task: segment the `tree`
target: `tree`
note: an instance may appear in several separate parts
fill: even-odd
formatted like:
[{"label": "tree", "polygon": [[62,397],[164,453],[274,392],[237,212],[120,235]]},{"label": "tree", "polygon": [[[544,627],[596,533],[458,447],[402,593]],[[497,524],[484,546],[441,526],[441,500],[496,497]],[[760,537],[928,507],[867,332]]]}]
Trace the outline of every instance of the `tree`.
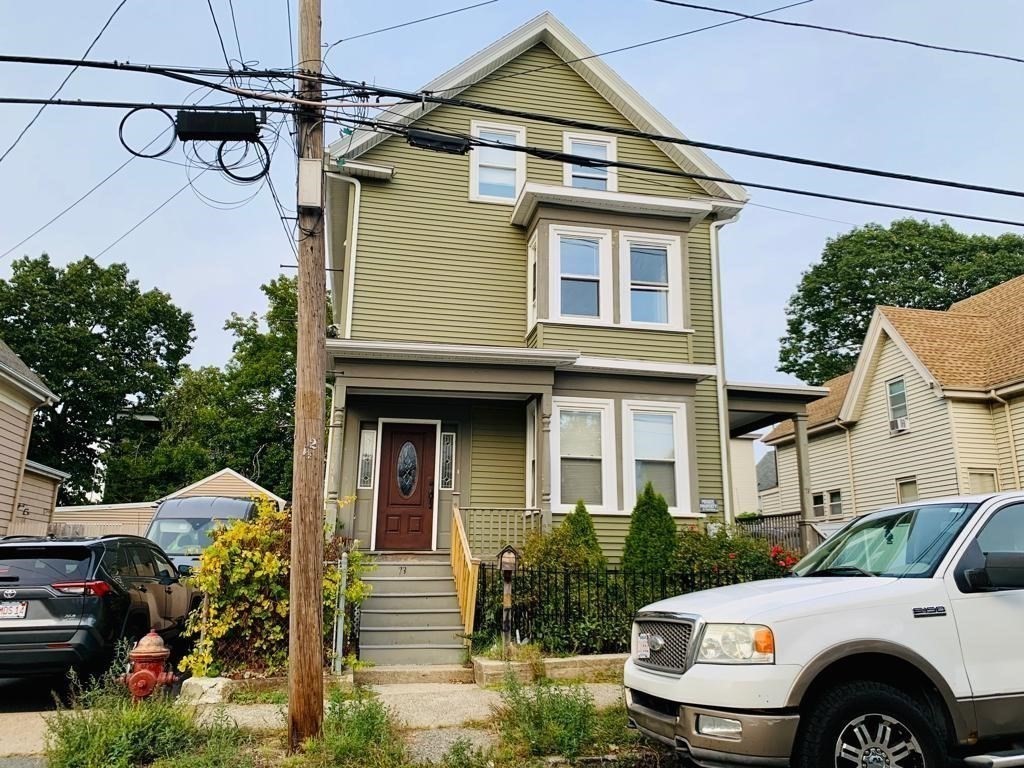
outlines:
[{"label": "tree", "polygon": [[260,287],[269,302],[265,314],[232,315],[224,327],[235,335],[232,357],[223,369],[212,367],[184,371],[157,409],[161,422],[160,432],[147,434],[138,430],[122,439],[110,461],[104,502],[113,503],[158,498],[228,466],[282,497],[290,497],[291,485],[296,336],[296,281],[282,276]]},{"label": "tree", "polygon": [[663,495],[657,493],[649,481],[639,496],[631,516],[628,533],[624,544],[623,569],[636,572],[667,572],[676,568],[679,549],[679,541],[675,523],[668,510],[668,505]]},{"label": "tree", "polygon": [[181,361],[191,349],[194,327],[191,315],[173,304],[168,294],[155,289],[142,292],[137,281],[130,280],[127,265],[117,263],[103,268],[89,256],[60,268],[52,265],[47,254],[34,259],[27,257],[13,261],[11,278],[0,281],[0,336],[62,399],[56,406],[40,408],[36,414],[29,457],[72,474],[62,486],[59,503],[83,503],[91,492],[98,491],[102,483],[102,458],[120,425],[119,412],[150,410],[173,384],[180,371]]},{"label": "tree", "polygon": [[852,370],[876,305],[942,310],[957,302],[1024,273],[1024,237],[1010,233],[996,237],[960,233],[948,225],[908,219],[893,222],[888,228],[872,223],[827,241],[820,261],[804,273],[786,309],[788,333],[781,340],[779,370],[792,373],[809,384],[818,384]]}]

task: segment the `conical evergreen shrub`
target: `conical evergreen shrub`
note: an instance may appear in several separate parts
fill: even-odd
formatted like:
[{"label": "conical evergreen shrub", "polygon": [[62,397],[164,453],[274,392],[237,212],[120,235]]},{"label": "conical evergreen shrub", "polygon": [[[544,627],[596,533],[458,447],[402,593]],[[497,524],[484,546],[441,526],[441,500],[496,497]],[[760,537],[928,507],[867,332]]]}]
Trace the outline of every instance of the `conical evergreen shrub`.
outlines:
[{"label": "conical evergreen shrub", "polygon": [[653,486],[649,481],[639,496],[631,515],[629,530],[624,544],[623,565],[624,570],[638,572],[666,572],[674,570],[677,566],[679,543],[675,522],[669,513],[666,499],[654,490]]}]

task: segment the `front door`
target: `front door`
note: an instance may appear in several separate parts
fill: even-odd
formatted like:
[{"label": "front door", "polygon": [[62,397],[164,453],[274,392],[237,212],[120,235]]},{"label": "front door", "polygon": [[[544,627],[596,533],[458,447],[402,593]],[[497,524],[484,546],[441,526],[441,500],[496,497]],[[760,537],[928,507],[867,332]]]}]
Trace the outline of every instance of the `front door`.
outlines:
[{"label": "front door", "polygon": [[431,550],[432,544],[435,470],[436,424],[384,423],[382,427],[378,502],[376,532],[376,550]]}]

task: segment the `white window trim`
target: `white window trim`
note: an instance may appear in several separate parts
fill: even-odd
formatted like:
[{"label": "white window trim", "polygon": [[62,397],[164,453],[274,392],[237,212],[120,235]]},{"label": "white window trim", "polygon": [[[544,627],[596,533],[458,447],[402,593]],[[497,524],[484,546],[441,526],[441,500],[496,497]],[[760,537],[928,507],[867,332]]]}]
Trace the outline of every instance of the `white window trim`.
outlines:
[{"label": "white window trim", "polygon": [[638,493],[635,477],[635,451],[634,447],[633,414],[639,412],[669,414],[673,415],[673,429],[675,448],[676,495],[677,505],[668,509],[672,517],[688,517],[701,518],[705,515],[693,512],[692,505],[690,475],[690,465],[691,459],[688,440],[687,407],[685,403],[665,401],[622,400],[622,438],[624,505],[627,509],[626,514],[631,513]]},{"label": "white window trim", "polygon": [[[515,193],[513,197],[507,198],[488,195],[483,195],[478,192],[479,174],[479,154],[475,151],[470,151],[470,180],[469,201],[486,202],[503,204],[514,206],[525,183],[526,173],[526,155],[522,152],[513,153],[515,172]],[[487,122],[473,120],[471,124],[471,135],[478,139],[481,131],[493,131],[516,134],[516,145],[526,146],[526,128],[522,126]]]},{"label": "white window trim", "polygon": [[[916,475],[912,475],[910,476],[903,476],[895,478],[894,482],[896,493],[897,503],[913,503],[921,500],[920,493],[920,488],[918,483],[918,479]],[[918,496],[916,499],[906,500],[902,498],[901,484],[913,482],[917,490]]]},{"label": "white window trim", "polygon": [[[357,445],[357,490],[370,490],[374,488],[376,484],[377,460],[377,444],[379,436],[376,425],[372,428],[361,426],[359,430],[359,435]],[[361,466],[363,454],[362,447],[362,443],[363,435],[367,433],[374,433],[374,442],[371,459],[369,484],[365,484],[361,483]]]},{"label": "white window trim", "polygon": [[531,332],[538,320],[539,310],[538,305],[540,298],[538,280],[539,258],[538,252],[539,238],[538,234],[535,230],[528,243],[527,286],[527,335]]},{"label": "white window trim", "polygon": [[[611,231],[606,229],[561,225],[552,225],[549,229],[549,319],[574,324],[608,326],[613,324],[613,302],[612,237]],[[562,236],[595,239],[599,241],[599,317],[592,317],[561,314],[561,291],[560,240]]]},{"label": "white window trim", "polygon": [[[594,134],[586,134],[565,132],[563,136],[563,151],[567,154],[572,154],[572,141],[603,145],[607,147],[606,159],[610,161],[617,161],[617,139],[613,137]],[[607,169],[607,192],[618,192],[618,169],[610,165]],[[563,168],[563,185],[572,188],[572,163],[564,163]]]},{"label": "white window trim", "polygon": [[[619,267],[620,325],[624,327],[685,331],[685,318],[683,289],[681,237],[629,231],[621,231],[619,237]],[[668,263],[668,323],[635,322],[631,318],[631,268],[630,247],[635,244],[666,248]]]},{"label": "white window trim", "polygon": [[[531,400],[526,406],[526,482],[525,497],[527,509],[539,507],[538,500],[538,490],[536,486],[537,473],[536,460],[537,410],[537,404],[535,400]],[[531,464],[534,470],[531,474]]]},{"label": "white window trim", "polygon": [[615,414],[614,401],[609,399],[575,398],[552,398],[551,463],[551,507],[553,511],[560,513],[570,512],[575,508],[576,500],[566,503],[561,500],[560,475],[560,415],[562,410],[578,410],[600,412],[602,432],[601,438],[602,462],[602,495],[603,503],[599,505],[587,505],[588,513],[619,514],[623,513],[618,508],[618,495],[616,461],[615,428],[614,422]]},{"label": "white window trim", "polygon": [[903,382],[903,388],[904,408],[906,412],[905,416],[900,418],[909,418],[909,402],[907,390],[907,386],[905,377],[901,376],[885,381],[889,420],[892,421],[899,417],[894,416],[892,398],[890,386],[897,382]]},{"label": "white window trim", "polygon": [[438,444],[441,451],[443,452],[445,436],[451,435],[452,459],[451,484],[446,486],[443,481],[443,455],[439,461],[438,485],[437,487],[439,491],[454,491],[457,485],[458,465],[457,457],[458,445],[458,436],[456,431],[453,430],[441,431],[441,436]]},{"label": "white window trim", "polygon": [[[845,500],[841,488],[832,487],[822,490],[816,490],[812,492],[812,507],[813,505],[813,497],[821,495],[823,499],[823,515],[819,516],[815,515],[816,518],[822,520],[837,519],[841,519],[845,516],[845,512],[842,508],[845,504]],[[840,503],[841,509],[838,514],[832,514],[831,493],[838,493],[840,496]]]}]

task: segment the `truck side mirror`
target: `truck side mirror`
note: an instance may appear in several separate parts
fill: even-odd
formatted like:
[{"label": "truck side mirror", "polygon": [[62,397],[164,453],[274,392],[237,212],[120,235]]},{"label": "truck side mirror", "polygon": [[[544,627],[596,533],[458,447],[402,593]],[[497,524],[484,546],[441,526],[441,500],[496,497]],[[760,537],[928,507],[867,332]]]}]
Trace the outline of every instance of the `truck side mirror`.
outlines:
[{"label": "truck side mirror", "polygon": [[984,568],[969,569],[964,574],[968,584],[973,591],[984,591],[1024,589],[1024,553],[1012,552],[991,552],[986,555]]}]

